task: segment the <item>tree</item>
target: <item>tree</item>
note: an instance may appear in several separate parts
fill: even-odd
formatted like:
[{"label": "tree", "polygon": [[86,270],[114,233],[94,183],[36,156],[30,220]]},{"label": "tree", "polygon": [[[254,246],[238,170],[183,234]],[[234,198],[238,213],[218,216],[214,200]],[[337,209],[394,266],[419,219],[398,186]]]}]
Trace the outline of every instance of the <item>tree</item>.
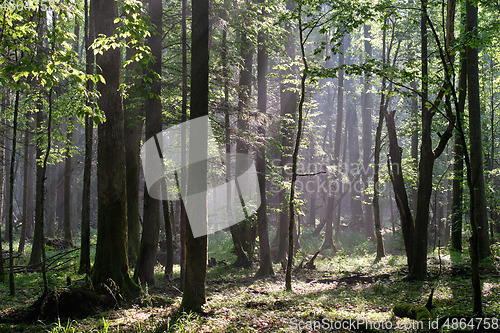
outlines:
[{"label": "tree", "polygon": [[20,93],[17,89],[15,95],[14,110],[13,127],[12,142],[12,146],[10,166],[9,177],[10,177],[9,186],[8,220],[8,224],[9,252],[9,284],[10,296],[14,296],[15,294],[14,268],[13,245],[13,212],[14,190],[15,161],[17,140],[17,128],[18,124],[19,104]]},{"label": "tree", "polygon": [[[466,48],[467,74],[467,81],[469,116],[470,157],[471,177],[471,194],[474,204],[471,220],[474,220],[475,227],[477,228],[477,241],[479,258],[483,259],[491,255],[488,231],[488,222],[486,206],[485,184],[484,175],[482,134],[481,117],[481,107],[479,81],[478,48],[474,41],[470,41]],[[467,0],[466,9],[466,31],[476,39],[478,36],[478,9],[476,4],[469,0]],[[474,309],[480,313],[480,309],[475,306]]]},{"label": "tree", "polygon": [[[192,34],[191,77],[191,119],[208,116],[208,93],[209,83],[208,79],[209,67],[209,0],[192,0]],[[207,260],[207,236],[194,237],[190,225],[186,222],[186,269],[184,279],[184,290],[180,308],[186,312],[200,312],[202,306],[206,301],[205,287]],[[206,189],[206,181],[203,176],[207,171],[207,163],[198,163],[189,165],[188,174],[188,192],[197,189],[198,193]],[[194,133],[190,130],[189,151],[189,160],[195,159],[195,153],[207,154],[207,141],[197,142],[198,138],[206,136],[207,133]],[[200,206],[199,217],[206,218],[207,212],[205,206]],[[198,177],[189,177],[195,173]]]},{"label": "tree", "polygon": [[[162,49],[162,0],[148,0],[149,8],[148,9],[152,24],[155,26],[155,30],[147,40],[147,45],[150,47],[152,56],[148,77],[151,83],[150,88],[147,92],[145,104],[146,110],[146,140],[162,131],[161,119],[162,109],[160,97],[161,93],[161,71]],[[160,222],[160,209],[161,201],[153,198],[149,195],[145,195],[144,200],[144,217],[143,230],[138,260],[134,275],[134,279],[150,285],[154,285],[154,270],[158,245]]]},{"label": "tree", "polygon": [[[139,288],[132,280],[129,275],[127,251],[127,233],[126,184],[124,126],[124,120],[123,107],[119,87],[121,83],[121,57],[119,48],[112,48],[97,55],[96,62],[101,71],[105,84],[101,82],[96,86],[101,95],[98,101],[99,108],[103,111],[107,121],[100,124],[98,130],[98,222],[96,254],[91,277],[94,285],[109,284],[111,279],[120,289],[121,295],[125,298],[133,297],[139,292]],[[91,5],[95,10],[95,31],[96,35],[112,36],[115,29],[114,21],[118,13],[116,2],[107,0],[93,0]]]},{"label": "tree", "polygon": [[[261,204],[257,211],[258,231],[259,236],[260,264],[259,270],[256,276],[270,276],[274,275],[271,257],[269,242],[267,214],[266,177],[266,150],[263,144],[257,152],[256,168],[260,192]],[[258,109],[265,117],[267,110],[267,76],[268,58],[266,44],[266,37],[264,32],[261,28],[258,33],[258,43],[257,60],[258,66],[257,70],[258,80]],[[265,127],[261,124],[259,127],[259,134],[264,138],[266,133]],[[261,5],[265,2],[260,1]]]},{"label": "tree", "polygon": [[[248,131],[248,118],[251,99],[252,87],[252,74],[254,47],[247,32],[249,21],[248,14],[243,14],[243,24],[241,34],[241,57],[243,60],[243,66],[240,72],[238,99],[238,131],[243,137]],[[248,219],[230,227],[230,231],[233,239],[235,253],[238,259],[232,264],[236,267],[243,267],[248,268],[252,266],[255,232],[255,226],[250,223],[252,222]],[[248,154],[248,145],[241,138],[237,140],[236,149],[238,154]],[[244,166],[237,160],[236,171],[237,175],[243,173]],[[249,6],[248,1],[245,1],[245,8]]]}]

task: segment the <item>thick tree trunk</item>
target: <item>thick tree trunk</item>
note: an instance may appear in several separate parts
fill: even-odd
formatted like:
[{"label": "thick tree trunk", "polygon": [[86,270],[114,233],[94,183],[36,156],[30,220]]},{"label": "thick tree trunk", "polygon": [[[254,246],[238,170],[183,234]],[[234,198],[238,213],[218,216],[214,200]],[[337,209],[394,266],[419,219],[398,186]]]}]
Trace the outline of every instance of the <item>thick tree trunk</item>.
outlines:
[{"label": "thick tree trunk", "polygon": [[[209,83],[208,79],[209,67],[209,0],[192,0],[192,45],[191,68],[191,119],[208,116],[208,97]],[[180,310],[187,312],[200,312],[203,305],[206,301],[205,285],[207,261],[207,235],[194,238],[189,224],[186,224],[186,269],[184,279],[184,291]],[[196,174],[196,177],[188,177],[188,190],[197,189],[202,191],[206,186],[206,180],[203,176],[207,171],[207,163],[197,163],[189,167],[189,174]],[[189,160],[194,159],[194,153],[207,154],[207,141],[197,142],[197,139],[208,133],[194,133],[190,131]],[[206,206],[202,204],[198,215],[204,219],[207,215]]]},{"label": "thick tree trunk", "polygon": [[[94,286],[98,287],[102,284],[109,284],[110,278],[120,289],[121,295],[126,299],[134,296],[139,292],[139,288],[132,280],[129,275],[127,251],[127,226],[126,167],[123,106],[119,90],[119,86],[121,82],[121,59],[120,48],[108,50],[101,55],[96,55],[96,63],[107,84],[98,83],[98,89],[101,95],[98,101],[100,108],[106,117],[106,121],[99,125],[98,150],[98,222],[96,255],[91,277]],[[104,0],[93,0],[92,4],[95,10],[95,33],[110,36],[114,33],[115,27],[114,21],[118,14],[117,3]]]}]

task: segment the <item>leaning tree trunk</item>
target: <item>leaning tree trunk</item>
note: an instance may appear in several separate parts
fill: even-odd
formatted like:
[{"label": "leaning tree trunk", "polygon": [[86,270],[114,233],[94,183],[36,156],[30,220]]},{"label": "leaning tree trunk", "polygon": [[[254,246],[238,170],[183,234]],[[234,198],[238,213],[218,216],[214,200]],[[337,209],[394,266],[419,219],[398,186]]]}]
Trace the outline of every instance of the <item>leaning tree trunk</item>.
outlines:
[{"label": "leaning tree trunk", "polygon": [[[110,278],[120,289],[121,295],[126,299],[134,296],[139,292],[139,288],[132,280],[129,275],[127,251],[127,210],[125,156],[124,121],[123,107],[119,87],[121,83],[121,54],[120,49],[116,48],[97,55],[96,62],[98,67],[105,80],[106,84],[98,83],[98,90],[101,94],[98,103],[106,118],[105,122],[99,125],[98,150],[98,223],[96,255],[91,277],[94,286],[98,287],[102,284],[109,284]],[[105,0],[93,0],[92,4],[95,10],[95,33],[110,36],[114,33],[115,27],[114,21],[118,14],[117,3]]]}]

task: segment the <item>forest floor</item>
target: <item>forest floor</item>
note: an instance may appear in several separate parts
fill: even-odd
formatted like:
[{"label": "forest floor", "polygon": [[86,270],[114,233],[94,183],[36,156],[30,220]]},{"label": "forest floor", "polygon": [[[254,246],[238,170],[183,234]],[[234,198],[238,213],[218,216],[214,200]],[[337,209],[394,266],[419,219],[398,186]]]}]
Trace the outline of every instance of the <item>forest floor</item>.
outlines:
[{"label": "forest floor", "polygon": [[[315,262],[316,270],[295,270],[292,282],[293,292],[284,292],[284,273],[279,265],[274,266],[276,277],[261,279],[254,278],[256,269],[243,270],[230,267],[223,262],[209,269],[207,280],[207,301],[204,315],[176,315],[182,295],[178,288],[178,278],[171,282],[166,281],[162,273],[162,266],[157,265],[157,282],[154,287],[144,288],[146,295],[159,295],[168,300],[168,306],[144,307],[135,306],[106,312],[80,320],[62,320],[58,323],[46,323],[24,324],[0,323],[0,332],[324,332],[356,331],[357,325],[364,322],[366,327],[379,331],[417,331],[418,323],[412,320],[399,318],[393,315],[392,308],[397,302],[407,302],[417,305],[425,305],[431,288],[435,288],[433,317],[454,316],[472,317],[472,296],[468,256],[450,253],[443,249],[429,254],[429,280],[421,282],[404,281],[407,274],[405,257],[401,255],[389,255],[374,264],[374,255],[366,250],[345,252],[341,251],[329,256],[320,256]],[[8,282],[0,283],[0,315],[4,315],[33,302],[41,294],[41,278],[39,273],[16,274],[17,292],[15,297],[8,296]],[[484,316],[492,318],[500,325],[500,246],[495,246],[496,257],[481,269],[483,294]],[[82,279],[73,268],[68,271],[48,273],[51,286],[64,287],[68,273],[78,284],[78,279]],[[300,263],[300,257],[295,261]]]}]

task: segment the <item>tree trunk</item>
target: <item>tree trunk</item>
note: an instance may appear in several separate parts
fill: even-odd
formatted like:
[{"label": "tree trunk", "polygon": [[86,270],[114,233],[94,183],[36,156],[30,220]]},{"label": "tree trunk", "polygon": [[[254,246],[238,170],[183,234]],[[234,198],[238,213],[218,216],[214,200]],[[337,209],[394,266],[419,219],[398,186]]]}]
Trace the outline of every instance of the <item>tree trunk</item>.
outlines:
[{"label": "tree trunk", "polygon": [[[369,79],[366,75],[363,79],[363,88],[361,100],[362,100],[362,127],[363,131],[362,135],[363,149],[363,170],[361,176],[362,178],[363,190],[366,190],[368,186],[368,180],[371,173],[370,166],[370,159],[372,150],[372,93],[370,92],[371,86]],[[365,234],[367,238],[374,238],[374,212],[370,202],[370,195],[366,191],[363,195],[363,207],[365,223]],[[364,42],[365,61],[372,59],[371,30],[371,26],[367,25],[364,25],[363,29],[365,41]],[[378,237],[375,235],[376,240],[378,245]]]},{"label": "tree trunk", "polygon": [[[472,191],[471,195],[474,196],[474,207],[472,219],[474,219],[477,230],[477,239],[479,256],[480,260],[491,255],[488,230],[488,223],[486,205],[485,184],[484,177],[483,154],[481,123],[481,110],[478,59],[478,49],[469,45],[466,47],[467,67],[467,80],[469,111],[470,160],[471,168]],[[466,5],[467,21],[467,31],[477,38],[478,18],[478,9],[475,4],[468,0]],[[474,310],[478,310],[475,305]]]},{"label": "tree trunk", "polygon": [[[91,277],[94,286],[98,287],[102,284],[109,284],[110,278],[120,289],[121,295],[126,299],[135,296],[140,290],[129,276],[127,249],[126,169],[123,107],[119,89],[121,82],[121,55],[120,48],[108,50],[101,55],[96,55],[96,63],[107,84],[98,83],[98,89],[101,95],[98,101],[99,106],[106,117],[106,121],[99,125],[98,150],[98,223],[96,255]],[[95,33],[110,36],[114,33],[115,27],[114,21],[118,13],[116,2],[101,0],[93,0],[92,4],[95,10]]]},{"label": "tree trunk", "polygon": [[[281,167],[283,182],[290,181],[290,170],[286,168],[290,167],[292,152],[292,143],[294,131],[294,123],[298,100],[297,93],[291,89],[296,87],[290,83],[282,83],[283,77],[291,80],[295,73],[293,67],[281,72],[282,78],[280,85],[280,106],[281,128],[280,132],[281,136],[281,144],[282,148],[280,166]],[[286,189],[282,188],[279,193],[278,198],[281,207],[280,208],[278,230],[276,235],[278,243],[278,250],[274,259],[275,262],[281,262],[286,256],[288,245],[288,231],[289,215],[288,206],[284,203],[288,201]],[[291,24],[287,24],[286,28],[287,32],[286,43],[285,47],[287,63],[284,65],[288,65],[295,60],[295,47]],[[292,1],[287,1],[287,9],[292,10]]]},{"label": "tree trunk", "polygon": [[[33,241],[30,257],[29,264],[38,264],[41,260],[43,246],[44,222],[44,211],[45,185],[44,187],[46,173],[46,169],[39,162],[36,165],[35,211],[35,223]],[[44,118],[43,104],[40,96],[37,102],[36,123],[37,138],[36,151],[36,156],[42,156],[43,154],[42,146],[43,142],[43,134],[44,136],[43,127]]]},{"label": "tree trunk", "polygon": [[[248,113],[251,93],[252,75],[253,51],[250,40],[246,32],[241,32],[241,56],[243,60],[243,67],[240,72],[239,87],[238,118],[238,130],[240,136],[244,136],[248,130]],[[230,227],[230,229],[237,258],[233,265],[236,267],[243,267],[247,268],[251,267],[253,258],[253,250],[254,244],[253,240],[255,232],[255,227],[251,226],[250,221],[246,220]],[[236,148],[238,154],[248,154],[248,147],[242,140],[238,140]],[[241,167],[236,165],[237,175]]]},{"label": "tree trunk", "polygon": [[291,274],[293,262],[294,250],[294,239],[295,217],[295,186],[297,178],[297,170],[298,158],[302,136],[303,124],[303,108],[305,100],[307,74],[309,69],[305,53],[305,41],[303,36],[302,15],[301,11],[299,11],[299,38],[301,53],[301,60],[304,67],[301,75],[300,92],[300,99],[298,105],[298,119],[296,136],[292,159],[292,163],[291,186],[289,202],[289,212],[288,239],[288,253],[286,269],[285,284],[285,289],[288,291],[292,291],[291,280]]},{"label": "tree trunk", "polygon": [[[208,116],[209,64],[209,0],[192,0],[192,45],[191,68],[191,119]],[[187,222],[186,227],[186,269],[184,279],[184,290],[180,310],[187,312],[201,312],[201,308],[206,301],[206,294],[205,287],[207,260],[207,236],[193,237],[191,226]],[[206,187],[206,181],[207,163],[198,163],[189,165],[188,175],[196,174],[196,177],[188,177],[188,190],[195,189],[203,191]],[[198,142],[197,138],[202,137],[208,133],[194,133],[190,130],[189,160],[200,156],[194,156],[194,153],[207,154],[207,141]],[[205,220],[207,216],[206,205],[201,204],[198,213]]]},{"label": "tree trunk", "polygon": [[[261,204],[257,211],[258,230],[259,240],[260,267],[256,275],[261,277],[266,276],[273,276],[274,274],[271,257],[269,241],[267,214],[266,176],[266,150],[264,144],[257,150],[256,165],[256,169],[260,192]],[[266,37],[263,31],[258,31],[258,52],[257,56],[258,68],[258,110],[265,118],[267,110],[267,76],[268,59],[266,43]],[[258,130],[259,136],[266,137],[266,130],[265,125],[261,125]],[[260,4],[264,4],[264,0],[260,0]]]},{"label": "tree trunk", "polygon": [[3,247],[1,229],[3,220],[4,210],[4,186],[5,168],[6,162],[5,158],[4,149],[6,143],[5,136],[6,116],[5,118],[7,100],[6,95],[7,91],[4,87],[2,90],[2,96],[0,102],[1,111],[0,116],[0,147],[3,147],[0,150],[0,252],[2,255],[0,255],[0,282],[4,282],[5,278],[4,263],[3,258]]},{"label": "tree trunk", "polygon": [[165,277],[170,281],[173,277],[173,231],[172,224],[173,220],[172,218],[173,214],[171,212],[169,208],[169,202],[165,200],[162,204],[163,214],[165,225],[165,234],[166,248],[165,271]]},{"label": "tree trunk", "polygon": [[[188,80],[187,43],[187,0],[182,0],[182,31],[181,35],[182,49],[182,90],[181,113],[181,122],[187,122],[187,111],[188,89],[187,78]],[[180,289],[184,291],[184,282],[186,263],[186,225],[187,219],[185,207],[181,199],[180,202],[180,225],[179,229],[180,235]],[[182,165],[186,165],[186,150],[181,148],[181,161]],[[184,168],[181,172],[181,178],[186,180]],[[185,137],[185,131],[181,134]]]},{"label": "tree trunk", "polygon": [[[156,29],[147,40],[147,44],[151,49],[152,56],[155,58],[149,67],[150,71],[148,75],[151,83],[150,90],[147,94],[146,101],[146,140],[161,132],[162,128],[161,116],[162,112],[161,99],[161,83],[159,79],[161,76],[162,42],[162,12],[163,8],[161,0],[149,0],[149,15]],[[160,223],[160,209],[161,201],[153,198],[145,192],[144,201],[144,210],[143,229],[138,260],[134,275],[134,279],[150,285],[154,285],[154,268],[156,261],[156,257],[158,246]]]},{"label": "tree trunk", "polygon": [[70,152],[70,147],[72,143],[73,139],[71,120],[69,118],[66,125],[67,131],[66,137],[67,141],[66,146],[66,156],[64,172],[64,218],[63,216],[64,222],[64,239],[68,244],[72,244],[72,235],[71,212],[71,200],[72,192],[71,188],[72,176],[72,158]]},{"label": "tree trunk", "polygon": [[[464,171],[463,152],[462,141],[458,133],[454,139],[454,155],[453,170],[454,174],[452,186],[452,203],[451,226],[451,250],[462,251],[462,235],[463,213],[463,183]],[[458,105],[460,109],[458,112],[460,116],[464,114],[466,98],[467,80],[467,61],[465,56],[465,52],[461,52],[460,57],[461,63],[459,81],[459,98]],[[460,119],[460,123],[465,120]]]},{"label": "tree trunk", "polygon": [[[91,115],[85,115],[85,149],[84,166],[83,185],[82,200],[81,223],[81,240],[80,261],[79,274],[90,274],[91,265],[90,260],[90,220],[91,204],[90,206],[91,195],[90,191],[91,185],[92,166],[93,134],[93,121]],[[94,39],[94,15],[93,4],[91,0],[85,0],[85,33],[86,67],[86,74],[94,74],[94,54],[90,47]],[[93,84],[91,79],[86,82],[86,90],[93,90]],[[87,106],[91,106],[91,101],[89,98],[86,102]]]},{"label": "tree trunk", "polygon": [[14,269],[13,244],[13,212],[14,190],[15,173],[14,171],[15,167],[17,139],[17,130],[19,107],[19,103],[20,93],[17,89],[15,96],[14,114],[13,123],[12,146],[9,177],[10,179],[9,183],[9,187],[8,220],[8,227],[9,249],[9,284],[10,296],[15,296],[15,285],[13,267]]},{"label": "tree trunk", "polygon": [[32,115],[30,112],[26,117],[26,127],[24,136],[23,179],[23,195],[22,212],[23,219],[22,221],[21,232],[18,249],[18,253],[23,253],[26,239],[29,235],[32,222],[32,207],[31,203],[32,199],[32,185],[33,181],[32,172],[30,144],[31,144]]},{"label": "tree trunk", "polygon": [[[343,123],[344,103],[344,70],[340,70],[338,73],[337,108],[334,149],[333,152],[333,163],[334,165],[339,163]],[[333,212],[329,212],[330,208],[333,209],[335,197],[333,193],[329,193],[327,206],[325,232],[325,238],[321,249],[334,248],[333,239]],[[339,48],[339,67],[343,66],[345,62],[345,55],[344,57],[345,48],[344,39]]]}]

